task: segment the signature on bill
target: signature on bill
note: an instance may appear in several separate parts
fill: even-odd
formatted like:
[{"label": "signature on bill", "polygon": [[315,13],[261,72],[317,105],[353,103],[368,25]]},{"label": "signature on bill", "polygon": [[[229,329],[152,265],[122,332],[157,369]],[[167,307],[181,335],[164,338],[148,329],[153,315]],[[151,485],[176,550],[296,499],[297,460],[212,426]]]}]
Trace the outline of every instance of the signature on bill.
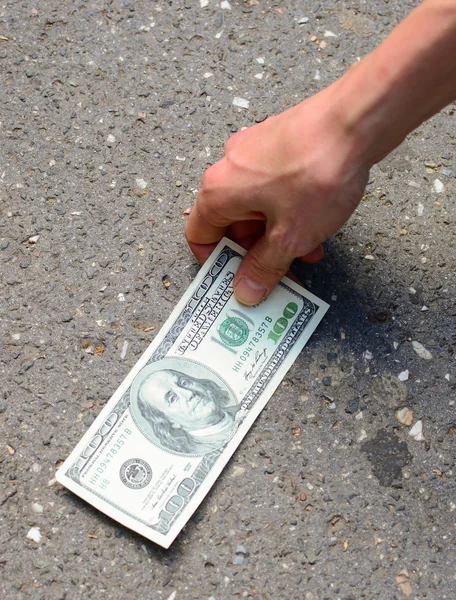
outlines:
[{"label": "signature on bill", "polygon": [[244,373],[244,379],[248,381],[249,380],[255,377],[257,369],[256,368],[262,360],[265,360],[267,356],[267,349],[265,348],[261,351],[256,351],[254,356],[254,360],[250,366]]}]

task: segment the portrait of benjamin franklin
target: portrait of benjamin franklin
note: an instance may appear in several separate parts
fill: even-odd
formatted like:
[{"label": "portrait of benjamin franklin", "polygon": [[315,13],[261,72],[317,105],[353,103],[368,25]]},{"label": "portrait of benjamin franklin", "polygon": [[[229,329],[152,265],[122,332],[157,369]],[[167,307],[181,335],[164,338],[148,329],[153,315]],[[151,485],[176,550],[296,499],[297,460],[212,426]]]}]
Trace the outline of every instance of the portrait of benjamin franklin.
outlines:
[{"label": "portrait of benjamin franklin", "polygon": [[131,405],[134,419],[141,430],[150,440],[165,449],[176,453],[201,455],[220,448],[228,441],[236,430],[238,425],[236,417],[240,407],[237,403],[233,393],[221,378],[202,366],[189,360],[167,358],[147,366],[137,376],[132,384]]}]

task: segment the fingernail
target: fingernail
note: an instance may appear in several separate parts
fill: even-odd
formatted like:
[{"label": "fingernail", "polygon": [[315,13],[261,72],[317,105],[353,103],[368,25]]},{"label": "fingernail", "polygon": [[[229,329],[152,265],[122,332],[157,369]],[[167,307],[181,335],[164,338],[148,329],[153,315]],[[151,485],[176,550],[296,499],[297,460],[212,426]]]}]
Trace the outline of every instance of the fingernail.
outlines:
[{"label": "fingernail", "polygon": [[246,277],[242,277],[238,282],[235,287],[235,293],[238,300],[244,304],[248,305],[252,305],[256,304],[262,300],[266,294],[267,290],[266,288],[252,280]]}]

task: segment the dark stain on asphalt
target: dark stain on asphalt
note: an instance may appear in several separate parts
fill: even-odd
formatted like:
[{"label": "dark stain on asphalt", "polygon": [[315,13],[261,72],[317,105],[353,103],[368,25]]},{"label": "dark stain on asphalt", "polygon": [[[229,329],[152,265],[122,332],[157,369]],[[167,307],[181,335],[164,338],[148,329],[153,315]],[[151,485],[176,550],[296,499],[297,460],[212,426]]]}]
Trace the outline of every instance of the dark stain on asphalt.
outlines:
[{"label": "dark stain on asphalt", "polygon": [[402,468],[411,462],[412,457],[405,442],[401,441],[395,433],[382,429],[377,432],[376,437],[364,443],[361,448],[366,455],[372,466],[372,472],[382,486],[391,486],[394,480],[402,478]]}]

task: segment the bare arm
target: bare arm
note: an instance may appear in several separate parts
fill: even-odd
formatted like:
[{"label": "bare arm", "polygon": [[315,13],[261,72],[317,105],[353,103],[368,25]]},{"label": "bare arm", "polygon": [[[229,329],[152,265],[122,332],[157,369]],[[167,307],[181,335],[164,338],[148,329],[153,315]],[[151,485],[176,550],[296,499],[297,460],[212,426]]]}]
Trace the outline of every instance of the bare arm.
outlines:
[{"label": "bare arm", "polygon": [[456,2],[452,0],[426,0],[400,24],[378,48],[359,63],[354,65],[339,82],[342,103],[341,107],[347,126],[354,131],[360,142],[366,140],[362,146],[368,151],[370,163],[376,163],[402,142],[405,136],[456,98]]}]

